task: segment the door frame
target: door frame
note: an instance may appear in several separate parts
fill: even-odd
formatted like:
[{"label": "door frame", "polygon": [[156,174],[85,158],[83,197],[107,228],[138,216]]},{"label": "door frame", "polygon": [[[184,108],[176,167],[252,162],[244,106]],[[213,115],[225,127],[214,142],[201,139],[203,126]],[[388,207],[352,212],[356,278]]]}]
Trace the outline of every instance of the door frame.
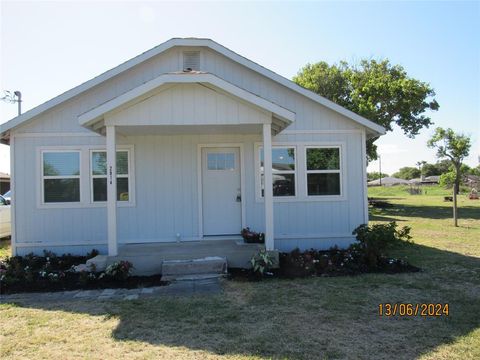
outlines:
[{"label": "door frame", "polygon": [[197,182],[198,204],[198,234],[200,239],[204,239],[203,226],[203,194],[202,171],[203,167],[202,160],[202,150],[205,148],[239,148],[240,163],[239,161],[240,168],[240,172],[241,204],[241,223],[242,229],[246,227],[246,208],[245,204],[246,200],[245,193],[245,176],[244,145],[243,143],[210,143],[208,144],[197,144]]}]

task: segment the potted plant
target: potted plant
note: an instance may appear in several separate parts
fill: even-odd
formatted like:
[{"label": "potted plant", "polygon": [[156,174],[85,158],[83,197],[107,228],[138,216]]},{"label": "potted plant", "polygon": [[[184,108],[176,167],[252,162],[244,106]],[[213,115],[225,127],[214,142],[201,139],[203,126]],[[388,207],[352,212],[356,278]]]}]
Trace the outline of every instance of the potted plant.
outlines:
[{"label": "potted plant", "polygon": [[253,231],[248,227],[242,230],[241,234],[243,238],[245,243],[263,243],[265,242],[265,238],[264,233],[258,233]]}]

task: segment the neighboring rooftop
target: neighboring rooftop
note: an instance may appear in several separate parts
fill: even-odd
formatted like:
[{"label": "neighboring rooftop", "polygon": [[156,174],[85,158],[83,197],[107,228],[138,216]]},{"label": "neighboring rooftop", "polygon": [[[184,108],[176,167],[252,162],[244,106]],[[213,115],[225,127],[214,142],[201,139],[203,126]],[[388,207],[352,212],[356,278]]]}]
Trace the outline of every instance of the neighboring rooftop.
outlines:
[{"label": "neighboring rooftop", "polygon": [[375,180],[368,182],[368,186],[381,186],[379,185],[385,186],[402,185],[406,185],[410,184],[408,180],[400,179],[401,178],[387,177],[383,177],[385,178]]}]

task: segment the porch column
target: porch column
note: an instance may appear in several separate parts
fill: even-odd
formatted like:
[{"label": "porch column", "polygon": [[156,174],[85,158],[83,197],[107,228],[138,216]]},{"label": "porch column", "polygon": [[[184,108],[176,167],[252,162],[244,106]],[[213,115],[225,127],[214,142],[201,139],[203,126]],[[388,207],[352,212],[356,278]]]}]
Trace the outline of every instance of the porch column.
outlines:
[{"label": "porch column", "polygon": [[115,126],[106,126],[107,173],[107,210],[108,232],[108,256],[114,256],[118,255],[117,242],[117,220],[116,211],[117,195],[116,172],[116,131]]},{"label": "porch column", "polygon": [[266,250],[274,250],[274,242],[273,204],[272,158],[271,124],[263,124],[263,138],[264,160],[264,194],[265,216],[265,240]]}]

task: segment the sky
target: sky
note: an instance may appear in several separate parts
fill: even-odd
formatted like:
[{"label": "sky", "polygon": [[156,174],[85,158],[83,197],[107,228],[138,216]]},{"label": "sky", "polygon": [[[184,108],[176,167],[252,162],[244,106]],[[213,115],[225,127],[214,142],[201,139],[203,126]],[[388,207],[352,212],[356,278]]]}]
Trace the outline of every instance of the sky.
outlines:
[{"label": "sky", "polygon": [[[332,63],[342,60],[354,62],[364,58],[375,59],[388,58],[392,63],[402,65],[410,76],[429,83],[436,91],[436,98],[440,105],[439,111],[427,113],[436,124],[429,129],[425,129],[414,139],[407,138],[399,128],[376,141],[382,161],[382,171],[392,173],[404,166],[413,166],[420,160],[435,162],[435,151],[425,146],[435,126],[448,127],[471,136],[473,141],[471,154],[466,163],[472,166],[478,165],[480,148],[480,2],[387,1],[383,2],[179,2],[96,2],[92,1],[72,2],[16,2],[0,0],[0,90],[20,90],[23,95],[23,111],[30,109],[173,37],[203,37],[210,38],[238,53],[290,79],[306,64],[321,61]],[[16,116],[16,105],[0,101],[0,124]],[[9,172],[8,146],[0,145],[0,172]],[[378,162],[369,163],[368,171],[378,170]]]}]

